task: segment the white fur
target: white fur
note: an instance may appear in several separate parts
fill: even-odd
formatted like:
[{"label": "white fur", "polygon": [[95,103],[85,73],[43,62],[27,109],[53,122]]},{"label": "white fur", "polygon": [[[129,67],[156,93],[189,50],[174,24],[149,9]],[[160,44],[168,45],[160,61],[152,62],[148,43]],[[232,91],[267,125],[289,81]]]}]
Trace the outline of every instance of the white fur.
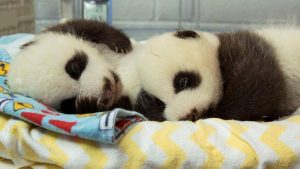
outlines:
[{"label": "white fur", "polygon": [[137,100],[137,97],[141,89],[141,87],[140,78],[138,77],[137,66],[137,56],[141,55],[144,51],[144,47],[145,43],[140,43],[136,42],[133,40],[131,40],[133,50],[129,53],[124,56],[120,56],[118,57],[118,61],[115,69],[117,73],[120,77],[122,84],[122,95],[127,96],[128,96],[132,103],[135,104]]},{"label": "white fur", "polygon": [[[108,60],[103,57],[93,45],[83,40],[69,34],[61,34],[49,32],[50,33],[43,33],[37,36],[33,45],[27,47],[23,50],[13,59],[8,76],[8,83],[13,91],[25,94],[42,101],[56,108],[59,108],[61,101],[78,95],[93,96],[99,96],[101,95],[104,82],[103,80],[105,76],[112,81],[113,78],[110,72],[112,70],[112,66],[108,62]],[[74,55],[76,51],[83,51],[88,57],[88,63],[79,80],[77,81],[71,78],[65,71],[65,66],[68,60]]]}]

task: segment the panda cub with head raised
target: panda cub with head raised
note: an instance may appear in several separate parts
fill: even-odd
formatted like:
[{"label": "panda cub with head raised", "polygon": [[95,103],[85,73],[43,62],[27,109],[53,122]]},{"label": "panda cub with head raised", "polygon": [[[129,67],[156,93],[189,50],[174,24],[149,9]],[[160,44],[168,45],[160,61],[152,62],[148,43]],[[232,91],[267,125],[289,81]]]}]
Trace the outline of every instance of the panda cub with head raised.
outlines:
[{"label": "panda cub with head raised", "polygon": [[[258,120],[271,121],[290,114],[300,106],[300,47],[300,29],[287,28],[285,29],[266,29],[254,31],[244,31],[214,34],[205,32],[183,31],[168,33],[151,38],[143,45],[138,53],[131,56],[122,58],[117,72],[120,76],[123,85],[124,93],[120,103],[131,103],[134,109],[139,111],[151,120],[161,121],[166,120],[190,120],[194,121],[201,118],[214,117],[239,120]],[[136,68],[135,71],[131,70],[132,66]]]},{"label": "panda cub with head raised", "polygon": [[66,113],[90,113],[105,110],[112,105],[118,100],[121,89],[121,85],[117,76],[114,71],[113,63],[115,58],[109,58],[99,51],[103,48],[108,48],[115,53],[126,53],[132,50],[131,43],[128,37],[120,31],[104,23],[86,20],[75,20],[53,26],[36,36],[34,40],[24,45],[19,54],[12,60],[10,70],[8,74],[8,84],[12,91],[24,94],[30,96]]}]

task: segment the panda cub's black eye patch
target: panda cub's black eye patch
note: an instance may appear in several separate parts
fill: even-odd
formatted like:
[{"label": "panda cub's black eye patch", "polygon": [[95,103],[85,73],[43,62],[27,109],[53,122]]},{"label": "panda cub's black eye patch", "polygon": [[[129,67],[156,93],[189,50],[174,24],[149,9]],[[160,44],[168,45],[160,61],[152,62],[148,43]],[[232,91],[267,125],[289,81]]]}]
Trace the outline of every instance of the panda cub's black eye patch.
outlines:
[{"label": "panda cub's black eye patch", "polygon": [[86,54],[82,51],[76,51],[72,58],[69,60],[65,66],[65,70],[69,75],[72,78],[76,80],[78,80],[79,79],[87,64],[88,60],[88,58]]},{"label": "panda cub's black eye patch", "polygon": [[176,32],[175,35],[177,37],[183,39],[193,38],[197,38],[201,37],[195,32],[190,30],[180,30]]},{"label": "panda cub's black eye patch", "polygon": [[179,71],[175,76],[173,82],[173,86],[175,90],[175,93],[178,93],[184,90],[191,89],[193,89],[199,86],[201,81],[200,75],[198,73],[190,71]]}]

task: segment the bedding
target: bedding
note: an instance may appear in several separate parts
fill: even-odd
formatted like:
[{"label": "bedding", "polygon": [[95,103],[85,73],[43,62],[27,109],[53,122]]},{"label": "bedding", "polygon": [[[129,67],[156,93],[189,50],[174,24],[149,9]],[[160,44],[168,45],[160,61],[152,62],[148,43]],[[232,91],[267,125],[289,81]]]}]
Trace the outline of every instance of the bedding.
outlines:
[{"label": "bedding", "polygon": [[0,114],[0,157],[12,160],[15,166],[19,167],[40,168],[95,169],[102,168],[128,168],[132,169],[145,168],[226,168],[230,169],[237,168],[293,168],[298,169],[300,165],[300,116],[296,115],[284,120],[280,121],[265,123],[251,122],[228,121],[217,119],[212,119],[200,120],[196,122],[155,122],[147,121],[139,123],[129,130],[129,132],[115,145],[103,144],[96,142],[60,134],[36,127],[28,123],[3,114]]},{"label": "bedding", "polygon": [[[15,117],[13,113],[10,114],[0,113],[0,157],[7,160],[11,160],[14,165],[18,168],[24,167],[31,168],[65,168],[72,169],[91,168],[91,169],[100,168],[213,168],[300,168],[300,114],[300,109],[294,115],[282,120],[271,122],[252,122],[215,119],[215,118],[200,120],[196,122],[158,122],[146,121],[138,123],[132,126],[120,141],[114,145],[102,143],[82,138],[66,135],[65,130],[61,130],[61,133],[51,131],[47,129],[35,125],[37,121],[30,122],[21,120]],[[16,107],[28,109],[32,106],[20,104]],[[6,55],[11,55],[10,51],[16,52],[15,49],[2,51]],[[0,106],[2,113],[11,108],[7,108]],[[51,113],[56,114],[51,108],[44,107]],[[6,97],[10,98],[17,94],[8,94]],[[140,116],[136,116],[140,120],[144,119]],[[3,91],[8,90],[4,85]],[[3,65],[1,70],[4,71],[5,66]],[[2,105],[6,102],[2,100]]]}]

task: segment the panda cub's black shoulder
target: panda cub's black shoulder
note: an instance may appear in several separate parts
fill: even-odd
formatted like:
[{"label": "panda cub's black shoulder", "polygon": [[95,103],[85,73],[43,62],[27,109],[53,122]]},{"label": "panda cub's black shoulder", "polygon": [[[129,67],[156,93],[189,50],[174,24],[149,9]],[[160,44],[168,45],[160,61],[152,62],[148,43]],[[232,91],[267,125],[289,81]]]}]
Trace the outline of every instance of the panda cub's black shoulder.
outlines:
[{"label": "panda cub's black shoulder", "polygon": [[90,42],[98,44],[104,44],[106,45],[112,50],[119,53],[126,53],[132,50],[132,48],[130,40],[122,31],[115,28],[103,22],[88,20],[80,19],[82,20],[74,20],[68,21],[64,23],[55,25],[50,27],[45,30],[45,32],[49,32],[68,33],[76,36]]},{"label": "panda cub's black shoulder", "polygon": [[286,102],[287,96],[286,85],[283,73],[276,58],[276,53],[272,45],[271,45],[256,33],[248,31],[238,31],[240,32],[226,33],[221,33],[217,35],[220,40],[219,57],[220,67],[224,82],[223,87],[223,96],[221,101],[217,107],[215,117],[226,119],[251,120],[272,120],[284,116],[286,112],[281,109],[281,104]]}]

